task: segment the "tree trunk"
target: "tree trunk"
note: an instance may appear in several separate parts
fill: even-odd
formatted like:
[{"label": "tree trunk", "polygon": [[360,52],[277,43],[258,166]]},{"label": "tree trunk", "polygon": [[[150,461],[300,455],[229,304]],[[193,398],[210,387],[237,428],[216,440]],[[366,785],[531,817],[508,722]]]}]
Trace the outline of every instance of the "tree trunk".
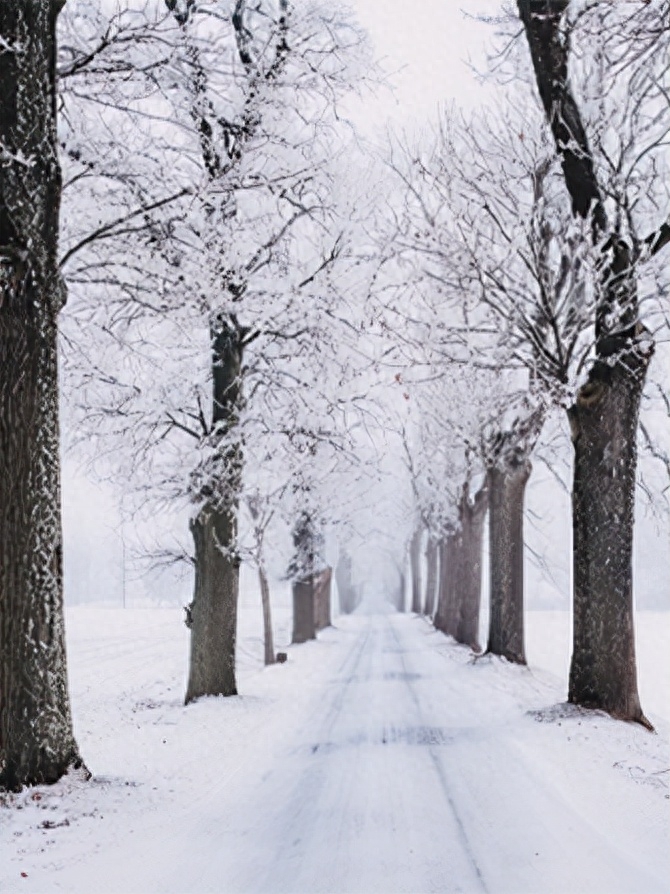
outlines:
[{"label": "tree trunk", "polygon": [[314,610],[315,620],[315,628],[317,632],[331,626],[331,590],[332,568],[326,568],[314,577],[314,598],[315,606]]},{"label": "tree trunk", "polygon": [[573,651],[570,670],[569,701],[587,707],[602,709],[616,717],[649,725],[643,714],[638,693],[635,652],[632,571],[635,480],[637,455],[636,439],[640,401],[649,357],[631,352],[629,356],[609,369],[609,382],[593,380],[581,389],[576,403],[569,412],[575,456],[573,491]]},{"label": "tree trunk", "polygon": [[339,608],[342,613],[348,614],[354,611],[357,605],[356,595],[352,579],[352,566],[350,556],[346,553],[341,551],[335,571],[335,576],[339,598]]},{"label": "tree trunk", "polygon": [[440,543],[440,577],[438,603],[433,626],[447,635],[455,636],[458,622],[458,595],[461,577],[460,559],[462,554],[461,543],[461,531],[457,530],[446,535]]},{"label": "tree trunk", "polygon": [[[304,509],[298,514],[293,531],[294,553],[289,568],[289,575],[293,580],[293,643],[300,643],[316,638],[315,594],[318,575],[316,569],[320,565],[319,549],[319,538],[316,530],[312,511]],[[309,489],[305,487],[305,494]]]},{"label": "tree trunk", "polygon": [[204,508],[190,524],[195,546],[195,591],[191,609],[191,647],[190,672],[186,697],[186,704],[204,695],[219,695],[228,696],[237,694],[235,674],[235,652],[238,590],[239,586],[239,562],[225,553],[219,544],[231,542],[231,520],[227,513]]},{"label": "tree trunk", "polygon": [[63,609],[57,360],[57,317],[65,296],[58,269],[58,228],[61,182],[56,139],[55,31],[58,8],[51,0],[17,0],[0,5],[0,138],[4,156],[0,168],[0,788],[18,790],[24,785],[56,782],[71,766],[82,766],[72,729],[67,683]]},{"label": "tree trunk", "polygon": [[316,638],[316,633],[314,609],[314,578],[312,574],[307,577],[293,582],[293,628],[292,643],[299,644]]},{"label": "tree trunk", "polygon": [[264,644],[264,663],[266,666],[276,663],[276,658],[274,648],[269,585],[266,573],[262,564],[260,564],[258,570],[263,616]]},{"label": "tree trunk", "polygon": [[412,588],[411,603],[411,611],[417,614],[421,612],[421,553],[422,529],[420,525],[412,536],[410,547],[411,590]]},{"label": "tree trunk", "polygon": [[242,341],[240,330],[222,317],[212,322],[213,456],[196,474],[198,489],[196,498],[204,504],[190,525],[195,545],[195,561],[196,565],[194,599],[190,606],[191,628],[191,654],[186,703],[205,695],[219,695],[228,696],[237,694],[235,674],[235,657],[239,579],[239,558],[237,552],[237,520],[242,461],[241,446],[234,437],[242,401],[241,377]]},{"label": "tree trunk", "polygon": [[502,463],[489,469],[488,476],[489,495],[490,611],[487,652],[519,664],[526,664],[524,641],[524,564],[523,519],[525,490],[532,466],[525,456],[515,465]]},{"label": "tree trunk", "polygon": [[432,618],[435,612],[435,608],[438,578],[438,542],[431,537],[429,537],[427,542],[426,551],[427,574],[424,607],[424,613],[427,617]]},{"label": "tree trunk", "polygon": [[455,636],[457,642],[469,646],[476,652],[481,651],[479,640],[479,626],[482,585],[482,560],[484,525],[488,504],[488,489],[486,485],[476,494],[473,500],[467,499],[462,502],[461,513],[462,539],[462,552],[460,561],[461,575],[461,589],[458,600],[458,617]]}]

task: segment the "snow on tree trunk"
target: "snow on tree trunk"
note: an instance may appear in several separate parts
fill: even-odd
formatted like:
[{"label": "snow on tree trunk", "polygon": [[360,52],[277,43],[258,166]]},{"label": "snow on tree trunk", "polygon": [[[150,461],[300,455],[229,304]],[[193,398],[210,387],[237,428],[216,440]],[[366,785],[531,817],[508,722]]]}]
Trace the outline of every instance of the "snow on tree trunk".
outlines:
[{"label": "snow on tree trunk", "polygon": [[445,634],[452,636],[459,642],[479,650],[478,637],[479,616],[481,601],[481,582],[483,527],[487,504],[487,488],[483,486],[472,499],[468,484],[463,489],[458,508],[458,528],[445,536],[439,546],[440,573],[438,602],[433,625]]},{"label": "snow on tree trunk", "polygon": [[190,606],[191,626],[191,654],[186,703],[205,695],[235,695],[237,691],[235,675],[235,653],[239,583],[239,558],[237,552],[237,521],[242,461],[241,446],[236,442],[235,433],[242,400],[241,380],[242,344],[240,333],[234,325],[220,317],[211,326],[213,407],[212,420],[212,457],[200,471],[202,480],[197,497],[202,504],[190,527],[195,545],[195,580],[194,599]]},{"label": "snow on tree trunk", "polygon": [[410,545],[411,592],[411,611],[417,614],[421,612],[422,593],[421,588],[421,555],[422,527],[418,526],[412,537]]},{"label": "snow on tree trunk", "polygon": [[331,591],[332,569],[327,567],[314,577],[314,605],[315,627],[317,632],[331,626]]},{"label": "snow on tree trunk", "polygon": [[432,618],[435,612],[435,607],[438,579],[438,542],[429,536],[426,548],[426,559],[427,571],[426,586],[424,606],[424,613],[427,617]]},{"label": "snow on tree trunk", "polygon": [[520,664],[526,664],[524,641],[524,564],[523,519],[525,490],[531,469],[531,463],[526,459],[515,464],[498,464],[489,469],[488,478],[489,494],[490,610],[487,652]]},{"label": "snow on tree trunk", "polygon": [[[315,594],[318,562],[318,535],[315,527],[312,513],[304,508],[299,514],[293,530],[294,554],[289,567],[289,575],[293,580],[293,628],[292,643],[302,643],[316,638]],[[304,487],[305,494],[309,493],[309,488]]]},{"label": "snow on tree trunk", "polygon": [[292,590],[293,594],[293,624],[292,643],[299,644],[316,638],[316,631],[314,609],[314,576],[310,575],[305,578],[293,582]]},{"label": "snow on tree trunk", "polygon": [[266,572],[262,564],[258,567],[259,582],[260,586],[263,617],[264,643],[264,663],[266,666],[275,663],[276,659],[274,648],[271,611],[269,584]]},{"label": "snow on tree trunk", "polygon": [[461,578],[460,560],[462,555],[461,542],[461,530],[456,530],[446,535],[440,545],[440,577],[438,603],[433,625],[439,630],[448,635],[455,636],[458,622],[458,596]]},{"label": "snow on tree trunk", "polygon": [[469,646],[475,651],[480,651],[479,636],[479,622],[482,587],[482,560],[484,525],[488,503],[488,490],[485,485],[472,500],[468,499],[464,500],[461,507],[462,553],[460,561],[461,577],[461,587],[458,597],[458,615],[455,636],[456,641]]},{"label": "snow on tree trunk", "polygon": [[57,358],[57,317],[64,298],[57,260],[61,180],[56,141],[55,30],[59,5],[50,0],[18,0],[0,5],[0,141],[3,156],[0,168],[0,787],[16,791],[24,785],[56,782],[70,767],[82,765],[73,735],[67,684],[63,610]]},{"label": "snow on tree trunk", "polygon": [[608,381],[598,380],[592,375],[590,382],[580,390],[576,403],[569,412],[575,456],[572,504],[573,510],[573,651],[570,670],[569,701],[584,706],[605,710],[614,716],[648,725],[641,708],[637,685],[633,612],[632,559],[638,415],[649,355],[631,351],[625,360],[608,369]]},{"label": "snow on tree trunk", "polygon": [[195,546],[195,590],[191,610],[191,645],[190,668],[186,704],[204,695],[219,695],[228,696],[237,694],[235,674],[235,653],[237,601],[239,582],[239,563],[225,554],[219,545],[232,540],[234,524],[228,513],[205,507],[190,524]]}]

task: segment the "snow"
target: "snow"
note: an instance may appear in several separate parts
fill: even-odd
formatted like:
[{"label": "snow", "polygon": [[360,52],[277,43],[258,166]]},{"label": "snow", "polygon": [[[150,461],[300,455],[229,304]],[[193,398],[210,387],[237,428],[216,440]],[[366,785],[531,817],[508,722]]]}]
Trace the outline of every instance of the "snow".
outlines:
[{"label": "snow", "polygon": [[[189,894],[253,892],[511,892],[608,894],[669,891],[670,696],[667,669],[670,613],[639,612],[637,616],[641,695],[658,734],[564,706],[570,617],[564,612],[528,612],[528,670],[490,659],[477,659],[433,630],[422,618],[385,611],[341,618],[315,642],[288,648],[288,663],[263,669],[259,605],[244,604],[240,620],[238,699],[206,699],[185,709],[182,704],[189,640],[180,609],[69,608],[68,643],[74,720],[81,751],[94,775],[88,784],[74,774],[56,785],[7,797],[0,813],[0,892]],[[277,647],[283,650],[290,636],[287,604],[276,610]]]}]

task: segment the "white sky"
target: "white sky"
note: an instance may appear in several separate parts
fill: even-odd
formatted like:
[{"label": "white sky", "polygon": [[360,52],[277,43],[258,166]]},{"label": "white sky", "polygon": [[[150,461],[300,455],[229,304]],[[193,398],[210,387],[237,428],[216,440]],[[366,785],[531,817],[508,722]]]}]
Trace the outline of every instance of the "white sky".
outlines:
[{"label": "white sky", "polygon": [[487,88],[480,83],[467,62],[473,63],[479,70],[485,69],[486,49],[491,45],[495,30],[492,25],[470,18],[479,14],[497,15],[500,11],[500,0],[414,0],[413,4],[404,0],[351,0],[360,20],[370,34],[374,45],[376,58],[381,59],[385,71],[391,71],[396,94],[382,90],[374,103],[367,103],[353,114],[366,129],[382,125],[387,119],[398,125],[409,125],[434,117],[441,102],[454,100],[465,106],[476,105],[485,100]]}]

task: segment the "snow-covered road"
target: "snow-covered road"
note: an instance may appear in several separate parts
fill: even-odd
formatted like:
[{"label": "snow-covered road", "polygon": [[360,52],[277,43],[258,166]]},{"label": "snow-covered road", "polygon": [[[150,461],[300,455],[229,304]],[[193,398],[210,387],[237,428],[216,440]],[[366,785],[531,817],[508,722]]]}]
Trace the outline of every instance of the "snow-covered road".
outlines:
[{"label": "snow-covered road", "polygon": [[[642,860],[620,850],[621,831],[608,842],[607,824],[582,802],[588,795],[580,786],[560,797],[550,759],[518,747],[516,734],[497,721],[486,698],[483,703],[462,690],[458,665],[426,646],[424,640],[435,637],[419,620],[381,614],[367,617],[353,630],[342,663],[327,681],[269,771],[250,775],[242,804],[212,835],[222,844],[220,859],[203,878],[202,890],[270,892],[475,892],[486,891],[573,892],[668,891],[668,881],[648,876]],[[620,817],[634,841],[640,833],[634,816]]]},{"label": "snow-covered road", "polygon": [[246,835],[257,837],[256,859],[250,862],[241,850],[232,850],[231,890],[262,892],[405,891],[478,891],[487,890],[450,782],[445,749],[452,737],[448,728],[435,725],[434,717],[421,706],[420,691],[430,683],[417,653],[416,631],[385,616],[367,617],[351,638],[343,660],[296,731],[296,737],[267,777],[260,781],[244,811]]},{"label": "snow-covered road", "polygon": [[[289,664],[249,675],[243,699],[206,701],[185,710],[175,702],[156,702],[155,744],[145,739],[142,747],[158,749],[152,772],[119,804],[119,778],[99,785],[99,825],[79,819],[80,836],[50,847],[51,862],[35,858],[24,884],[6,890],[178,894],[369,892],[541,892],[545,894],[626,894],[669,891],[667,852],[668,789],[633,780],[630,767],[636,765],[648,783],[665,758],[668,743],[657,741],[651,751],[646,731],[552,707],[552,688],[543,676],[493,660],[470,661],[466,650],[452,646],[418,617],[379,614],[343,619],[318,642],[291,649]],[[71,797],[88,798],[78,788]]]}]

